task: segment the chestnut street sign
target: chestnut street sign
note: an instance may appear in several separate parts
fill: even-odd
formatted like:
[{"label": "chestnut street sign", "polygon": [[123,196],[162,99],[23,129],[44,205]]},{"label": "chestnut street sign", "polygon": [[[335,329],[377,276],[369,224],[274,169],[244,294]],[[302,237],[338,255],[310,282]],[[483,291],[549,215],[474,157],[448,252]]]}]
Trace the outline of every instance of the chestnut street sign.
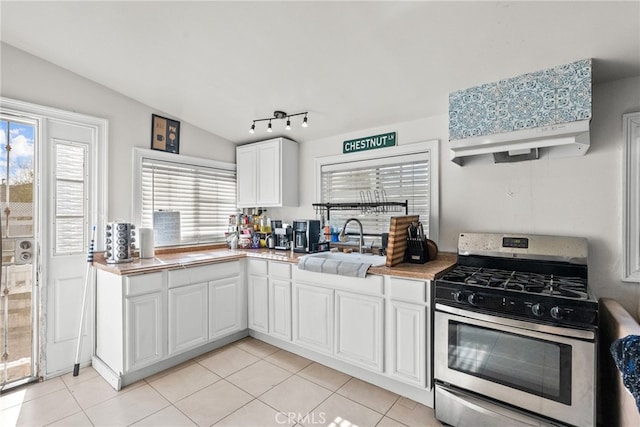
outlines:
[{"label": "chestnut street sign", "polygon": [[388,133],[349,140],[343,142],[343,154],[364,151],[386,147],[395,146],[396,144],[396,132],[390,132]]}]

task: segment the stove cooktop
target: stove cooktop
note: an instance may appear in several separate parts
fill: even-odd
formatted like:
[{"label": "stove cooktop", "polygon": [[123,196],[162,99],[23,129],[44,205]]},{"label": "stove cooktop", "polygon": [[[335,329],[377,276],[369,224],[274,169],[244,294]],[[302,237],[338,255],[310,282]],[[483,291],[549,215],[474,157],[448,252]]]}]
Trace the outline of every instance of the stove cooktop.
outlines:
[{"label": "stove cooktop", "polygon": [[455,269],[443,276],[440,280],[482,287],[502,289],[517,292],[524,292],[582,300],[589,300],[587,289],[587,279],[580,277],[571,277],[549,274],[504,270],[499,269],[459,265]]}]

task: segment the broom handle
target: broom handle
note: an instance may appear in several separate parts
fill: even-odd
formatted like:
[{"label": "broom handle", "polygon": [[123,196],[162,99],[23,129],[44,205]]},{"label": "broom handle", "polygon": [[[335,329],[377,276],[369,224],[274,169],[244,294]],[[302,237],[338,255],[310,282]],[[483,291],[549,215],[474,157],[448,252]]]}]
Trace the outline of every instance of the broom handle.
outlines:
[{"label": "broom handle", "polygon": [[87,268],[85,278],[84,290],[83,295],[79,329],[75,360],[73,371],[73,376],[78,376],[79,372],[79,363],[81,347],[85,313],[86,309],[86,302],[90,278],[90,274],[92,269],[94,245],[95,239],[96,226],[94,225],[92,229],[92,237],[90,242],[87,260]]}]

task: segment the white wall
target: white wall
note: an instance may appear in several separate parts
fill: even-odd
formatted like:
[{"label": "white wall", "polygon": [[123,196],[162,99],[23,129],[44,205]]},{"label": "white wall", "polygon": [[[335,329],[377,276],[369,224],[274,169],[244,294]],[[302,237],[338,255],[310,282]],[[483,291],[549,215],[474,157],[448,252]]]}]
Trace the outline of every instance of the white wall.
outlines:
[{"label": "white wall", "polygon": [[[560,159],[543,158],[533,161],[509,164],[496,164],[482,160],[460,167],[449,160],[447,115],[345,134],[301,144],[300,169],[301,196],[300,207],[293,209],[273,209],[268,212],[270,217],[287,219],[316,217],[311,204],[316,202],[314,158],[341,154],[343,140],[397,130],[399,145],[434,139],[440,139],[440,238],[438,244],[441,250],[455,252],[458,233],[466,231],[511,232],[581,236],[589,239],[589,260],[590,288],[597,297],[607,296],[615,298],[634,314],[640,298],[640,284],[625,283],[621,281],[622,232],[622,114],[640,110],[640,77],[594,86],[590,149],[586,156]],[[448,108],[444,100],[443,113]]]},{"label": "white wall", "polygon": [[[2,43],[0,47],[0,96],[107,119],[109,120],[109,189],[107,221],[118,219],[131,222],[132,183],[132,147],[150,148],[152,114],[166,115],[107,88],[6,44]],[[228,141],[181,120],[180,145],[180,154],[231,162],[235,162],[235,145]]]}]

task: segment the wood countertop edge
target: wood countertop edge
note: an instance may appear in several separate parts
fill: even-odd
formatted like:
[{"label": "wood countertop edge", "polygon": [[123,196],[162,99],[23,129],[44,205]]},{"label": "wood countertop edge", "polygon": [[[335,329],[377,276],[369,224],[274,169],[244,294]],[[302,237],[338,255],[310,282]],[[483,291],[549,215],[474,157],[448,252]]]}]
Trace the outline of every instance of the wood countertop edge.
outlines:
[{"label": "wood countertop edge", "polygon": [[[265,249],[232,250],[228,249],[218,249],[196,254],[192,251],[159,255],[150,259],[143,259],[135,258],[133,262],[114,264],[107,264],[102,254],[95,254],[93,265],[96,269],[123,276],[145,274],[188,267],[193,267],[231,261],[246,258],[262,259],[297,264],[299,258],[305,254],[277,251]],[[454,253],[441,252],[436,259],[423,264],[416,264],[404,263],[391,267],[369,267],[368,274],[385,275],[417,279],[434,280],[454,267],[458,256]]]}]

